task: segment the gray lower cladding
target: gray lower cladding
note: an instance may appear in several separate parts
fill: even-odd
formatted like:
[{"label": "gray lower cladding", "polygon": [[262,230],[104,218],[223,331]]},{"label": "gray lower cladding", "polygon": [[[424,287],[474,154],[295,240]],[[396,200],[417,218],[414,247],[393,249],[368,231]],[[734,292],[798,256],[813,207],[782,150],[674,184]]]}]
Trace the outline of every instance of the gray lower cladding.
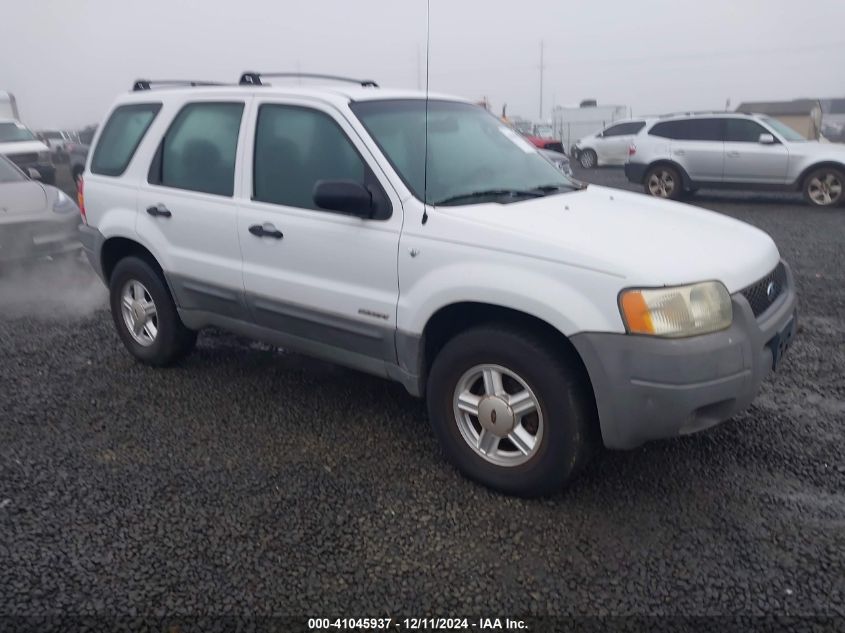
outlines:
[{"label": "gray lower cladding", "polygon": [[78,238],[82,246],[84,252],[90,264],[98,276],[105,282],[101,262],[101,252],[105,239],[101,232],[97,229],[81,223],[78,228]]},{"label": "gray lower cladding", "polygon": [[772,370],[773,353],[770,344],[796,316],[796,296],[793,275],[787,266],[787,289],[766,312],[756,320],[747,301],[740,293],[733,295],[733,323],[728,329],[710,334],[680,339],[673,339],[605,333],[581,333],[571,337],[571,341],[581,356],[592,381],[604,445],[613,449],[631,449],[648,441],[692,433],[714,426],[747,407],[758,393],[761,383]]},{"label": "gray lower cladding", "polygon": [[176,301],[181,319],[191,329],[214,326],[251,338],[400,382],[413,395],[422,395],[422,386],[417,369],[419,355],[420,337],[398,331],[394,328],[329,314],[306,307],[219,286],[171,274],[165,274]]}]

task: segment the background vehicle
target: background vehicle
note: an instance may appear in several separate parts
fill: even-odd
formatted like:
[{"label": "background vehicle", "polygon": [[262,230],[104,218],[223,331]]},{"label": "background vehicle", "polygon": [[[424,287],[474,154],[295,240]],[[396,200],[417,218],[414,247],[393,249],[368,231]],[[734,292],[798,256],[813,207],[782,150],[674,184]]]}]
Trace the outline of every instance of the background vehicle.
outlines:
[{"label": "background vehicle", "polygon": [[68,161],[68,145],[79,142],[79,138],[76,133],[62,130],[42,130],[36,134],[50,149],[53,154],[55,162],[64,163]]},{"label": "background vehicle", "polygon": [[553,138],[545,138],[531,135],[527,135],[524,137],[537,148],[557,152],[563,154],[564,150],[562,143],[560,141]]},{"label": "background vehicle", "polygon": [[646,192],[654,196],[676,199],[701,187],[755,190],[801,190],[807,202],[815,206],[836,206],[845,202],[845,145],[807,140],[782,122],[764,115],[714,112],[668,116],[652,122],[637,138],[629,150],[629,159],[625,167],[626,176],[632,182],[643,184]]},{"label": "background vehicle", "polygon": [[601,131],[595,132],[577,141],[573,150],[573,157],[585,168],[590,168],[607,165],[623,165],[627,161],[629,148],[635,137],[646,125],[647,119],[634,119],[625,121],[618,121]]},{"label": "background vehicle", "polygon": [[602,130],[618,121],[631,118],[630,107],[623,105],[598,105],[594,99],[586,99],[576,106],[555,106],[552,111],[552,124],[556,137],[561,139],[564,147],[568,149],[570,156],[574,156],[574,146],[578,140],[598,130]]},{"label": "background vehicle", "polygon": [[74,201],[57,188],[34,181],[4,156],[0,156],[0,263],[49,256],[78,256],[81,249],[78,232],[80,221],[79,210]]},{"label": "background vehicle", "polygon": [[31,176],[36,176],[45,183],[52,185],[55,181],[55,168],[53,164],[51,152],[47,145],[38,139],[35,134],[19,121],[11,119],[0,119],[0,154],[4,155]]},{"label": "background vehicle", "polygon": [[482,108],[458,99],[379,89],[369,80],[352,87],[276,87],[263,85],[260,73],[244,73],[240,86],[172,87],[151,93],[151,82],[137,82],[135,91],[119,98],[98,135],[84,176],[81,236],[90,262],[109,287],[113,322],[127,350],[143,363],[159,366],[175,362],[191,350],[201,327],[215,326],[401,382],[410,394],[426,397],[430,421],[448,456],[468,476],[505,492],[536,496],[559,488],[580,470],[598,442],[620,449],[711,427],[748,405],[794,335],[795,284],[771,237],[737,220],[629,193],[582,185],[563,175],[519,134]]}]

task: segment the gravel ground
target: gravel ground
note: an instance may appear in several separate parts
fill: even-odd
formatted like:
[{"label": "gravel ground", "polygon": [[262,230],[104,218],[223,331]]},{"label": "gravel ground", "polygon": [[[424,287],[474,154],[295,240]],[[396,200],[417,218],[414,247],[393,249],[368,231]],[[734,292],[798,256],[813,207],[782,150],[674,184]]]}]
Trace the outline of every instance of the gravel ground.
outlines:
[{"label": "gravel ground", "polygon": [[[800,291],[801,331],[784,364],[747,412],[708,432],[623,453],[603,453],[574,485],[554,498],[532,501],[503,497],[467,481],[446,464],[427,423],[424,407],[398,385],[216,332],[203,333],[196,352],[180,367],[157,371],[136,364],[122,348],[104,305],[105,293],[86,270],[45,265],[4,278],[0,294],[0,614],[296,614],[319,616],[579,614],[834,615],[845,618],[845,463],[843,459],[845,300],[845,211],[814,211],[787,195],[729,195],[700,193],[692,202],[750,222],[770,232],[795,271]],[[587,181],[628,188],[620,169],[602,169],[579,174]]]}]

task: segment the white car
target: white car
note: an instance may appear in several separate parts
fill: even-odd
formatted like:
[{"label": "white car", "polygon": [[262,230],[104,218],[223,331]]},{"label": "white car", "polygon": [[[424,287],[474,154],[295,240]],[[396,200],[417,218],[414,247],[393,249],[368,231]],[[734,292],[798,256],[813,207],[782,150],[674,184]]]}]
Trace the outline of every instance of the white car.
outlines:
[{"label": "white car", "polygon": [[200,328],[215,326],[397,381],[413,395],[427,398],[430,421],[448,456],[468,476],[505,492],[534,496],[556,490],[576,474],[597,444],[626,450],[653,439],[679,436],[711,427],[749,405],[766,376],[778,365],[797,327],[795,281],[768,234],[728,217],[675,203],[571,181],[513,130],[476,105],[456,98],[377,88],[372,81],[346,87],[266,86],[258,73],[246,73],[238,86],[193,86],[156,91],[152,82],[137,82],[135,91],[120,96],[97,133],[84,175],[81,238],[91,264],[109,287],[114,325],[128,351],[143,363],[166,366],[190,352]]},{"label": "white car", "polygon": [[845,203],[845,145],[807,140],[791,128],[776,119],[763,115],[720,112],[666,116],[651,122],[636,138],[629,148],[625,173],[630,181],[642,185],[648,194],[659,197],[676,199],[702,188],[754,190],[785,190],[802,191],[807,202],[817,207],[834,207]]},{"label": "white car", "polygon": [[37,138],[35,134],[19,121],[12,119],[0,119],[0,154],[5,156],[29,176],[51,185],[55,183],[55,168],[53,164],[50,148]]},{"label": "white car", "polygon": [[594,133],[577,141],[572,149],[573,157],[578,160],[582,167],[587,168],[610,165],[624,165],[628,157],[628,150],[635,137],[646,125],[651,120],[642,118],[615,122],[603,130]]}]

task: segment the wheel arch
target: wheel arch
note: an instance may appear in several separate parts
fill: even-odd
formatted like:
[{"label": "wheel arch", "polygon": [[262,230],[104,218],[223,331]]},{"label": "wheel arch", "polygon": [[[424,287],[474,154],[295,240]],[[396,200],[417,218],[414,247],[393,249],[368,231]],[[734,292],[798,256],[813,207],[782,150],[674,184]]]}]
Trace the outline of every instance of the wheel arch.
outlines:
[{"label": "wheel arch", "polygon": [[834,160],[823,160],[812,164],[804,169],[794,183],[796,190],[803,190],[805,181],[810,174],[815,171],[826,167],[829,168],[833,168],[845,174],[845,164]]},{"label": "wheel arch", "polygon": [[108,237],[103,243],[100,252],[100,263],[104,281],[108,284],[115,267],[120,260],[130,256],[135,256],[144,260],[152,266],[167,284],[166,276],[162,267],[153,253],[145,246],[136,240],[120,236]]},{"label": "wheel arch", "polygon": [[595,407],[595,394],[588,370],[580,354],[566,335],[550,323],[536,316],[520,310],[495,304],[472,301],[462,301],[443,306],[431,315],[425,325],[418,347],[417,369],[420,389],[420,396],[424,394],[429,371],[433,362],[437,355],[449,341],[459,334],[473,327],[492,324],[504,325],[526,331],[540,338],[555,349],[574,366],[583,380],[583,386]]}]

